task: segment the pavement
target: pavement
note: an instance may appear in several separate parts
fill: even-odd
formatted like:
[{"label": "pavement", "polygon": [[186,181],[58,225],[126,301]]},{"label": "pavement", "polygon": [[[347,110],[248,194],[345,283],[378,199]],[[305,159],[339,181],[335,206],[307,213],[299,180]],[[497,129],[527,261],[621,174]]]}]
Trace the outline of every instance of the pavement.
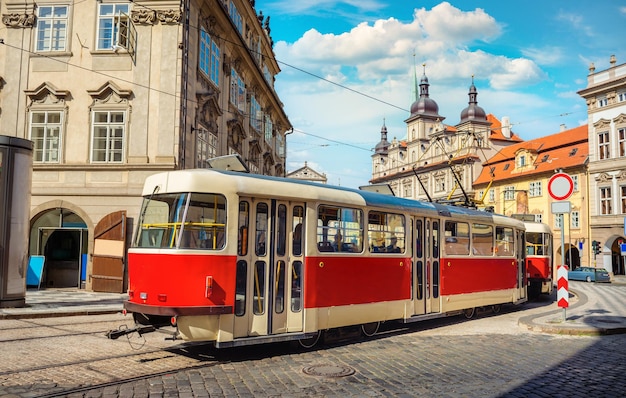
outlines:
[{"label": "pavement", "polygon": [[[519,319],[519,324],[533,331],[556,334],[575,335],[601,335],[626,333],[626,308],[621,300],[597,300],[594,285],[581,282],[575,286],[570,282],[569,297],[569,307],[565,309],[558,307],[556,301],[546,306],[546,311],[538,314],[523,316]],[[108,314],[122,312],[123,308],[123,301],[128,299],[127,293],[101,293],[69,288],[71,289],[62,289],[27,290],[25,296],[25,306],[17,308],[0,308],[0,319],[20,319],[67,316]],[[626,276],[614,276],[611,286],[619,285],[626,286]]]}]

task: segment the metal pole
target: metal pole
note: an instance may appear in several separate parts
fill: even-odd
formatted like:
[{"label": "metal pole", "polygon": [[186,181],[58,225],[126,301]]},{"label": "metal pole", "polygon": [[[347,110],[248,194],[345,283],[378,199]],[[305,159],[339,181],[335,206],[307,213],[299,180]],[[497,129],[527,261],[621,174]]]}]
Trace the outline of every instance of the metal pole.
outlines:
[{"label": "metal pole", "polygon": [[[565,237],[564,230],[565,229],[564,222],[565,216],[564,218],[564,213],[561,213],[561,253],[562,265],[566,265],[562,263],[564,263],[564,256],[565,258],[564,249],[565,248],[564,241]],[[565,323],[566,319],[566,307],[563,307],[563,320]],[[568,288],[568,296],[569,294],[569,286]]]}]

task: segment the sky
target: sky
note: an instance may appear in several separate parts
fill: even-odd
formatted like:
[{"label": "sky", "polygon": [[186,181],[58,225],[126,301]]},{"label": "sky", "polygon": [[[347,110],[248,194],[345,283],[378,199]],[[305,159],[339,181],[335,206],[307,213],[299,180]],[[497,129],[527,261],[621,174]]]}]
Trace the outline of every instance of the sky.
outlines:
[{"label": "sky", "polygon": [[256,0],[255,9],[269,17],[275,55],[281,71],[276,77],[275,88],[295,131],[287,136],[287,172],[293,171],[307,164],[316,171],[325,174],[329,184],[355,188],[368,184],[371,178],[373,149],[380,140],[383,122],[387,128],[389,140],[406,138],[406,120],[410,115],[410,106],[415,100],[415,75],[419,81],[424,72],[428,78],[430,98],[437,102],[444,123],[453,126],[459,123],[461,111],[468,105],[468,91],[473,79],[478,92],[478,105],[501,120],[508,115],[514,132],[525,141],[559,132],[562,124],[571,129],[587,122],[586,103],[576,92],[585,88],[591,62],[600,71],[608,68],[611,55],[616,55],[617,65],[626,63],[626,2],[622,0],[545,0],[507,1],[497,0],[451,1],[447,2],[407,0]]}]

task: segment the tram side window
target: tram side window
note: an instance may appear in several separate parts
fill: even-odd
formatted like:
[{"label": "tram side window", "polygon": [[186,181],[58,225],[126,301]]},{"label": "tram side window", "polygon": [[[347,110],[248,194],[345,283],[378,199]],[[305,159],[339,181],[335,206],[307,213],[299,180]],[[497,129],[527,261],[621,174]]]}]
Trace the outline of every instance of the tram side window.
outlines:
[{"label": "tram side window", "polygon": [[292,270],[291,275],[292,279],[291,288],[291,308],[292,312],[299,312],[302,308],[302,261],[294,261],[292,264]]},{"label": "tram side window", "polygon": [[318,250],[321,252],[361,252],[363,248],[363,215],[361,210],[349,208],[343,208],[332,206],[321,205],[318,209],[317,240]]},{"label": "tram side window", "polygon": [[239,215],[238,238],[238,255],[243,256],[247,255],[248,251],[248,242],[249,224],[250,212],[249,207],[249,203],[245,201],[241,201],[239,204]]},{"label": "tram side window", "polygon": [[302,243],[304,242],[303,238],[304,210],[303,206],[294,206],[293,210],[292,223],[294,227],[293,234],[292,251],[294,255],[299,256],[302,254]]},{"label": "tram side window", "polygon": [[255,249],[255,254],[258,256],[266,256],[266,239],[268,227],[268,207],[266,203],[258,203],[256,213],[256,226]]},{"label": "tram side window", "polygon": [[469,225],[468,223],[452,221],[446,221],[444,234],[445,236],[445,253],[451,255],[468,255],[470,251],[470,246]]},{"label": "tram side window", "polygon": [[472,249],[474,255],[485,256],[489,256],[493,255],[494,247],[493,226],[489,225],[481,224],[472,224]]},{"label": "tram side window", "polygon": [[138,225],[138,232],[133,244],[138,247],[202,249],[221,250],[225,245],[226,207],[226,198],[221,195],[201,193],[177,193],[173,194],[156,194],[144,199]]},{"label": "tram side window", "polygon": [[282,204],[278,206],[277,230],[276,248],[276,253],[281,256],[285,255],[286,251],[286,246],[287,240],[286,236],[287,212],[287,207]]},{"label": "tram side window", "polygon": [[405,219],[403,215],[394,214],[375,211],[368,212],[368,233],[369,251],[372,253],[403,253],[405,250],[405,238],[406,234],[405,223]]},{"label": "tram side window", "polygon": [[514,232],[512,228],[496,226],[496,256],[511,256],[515,254],[514,247]]},{"label": "tram side window", "polygon": [[238,260],[236,268],[236,279],[235,302],[235,316],[241,316],[245,314],[246,300],[247,262],[243,260]]}]

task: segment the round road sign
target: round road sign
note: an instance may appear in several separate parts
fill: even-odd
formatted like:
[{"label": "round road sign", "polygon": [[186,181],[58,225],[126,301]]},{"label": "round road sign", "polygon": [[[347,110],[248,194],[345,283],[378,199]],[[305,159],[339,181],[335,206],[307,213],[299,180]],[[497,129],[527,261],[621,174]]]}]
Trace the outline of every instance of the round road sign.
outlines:
[{"label": "round road sign", "polygon": [[557,173],[551,177],[548,183],[548,191],[550,196],[555,200],[560,201],[569,198],[572,193],[574,188],[574,184],[572,178],[568,174],[564,173]]}]

